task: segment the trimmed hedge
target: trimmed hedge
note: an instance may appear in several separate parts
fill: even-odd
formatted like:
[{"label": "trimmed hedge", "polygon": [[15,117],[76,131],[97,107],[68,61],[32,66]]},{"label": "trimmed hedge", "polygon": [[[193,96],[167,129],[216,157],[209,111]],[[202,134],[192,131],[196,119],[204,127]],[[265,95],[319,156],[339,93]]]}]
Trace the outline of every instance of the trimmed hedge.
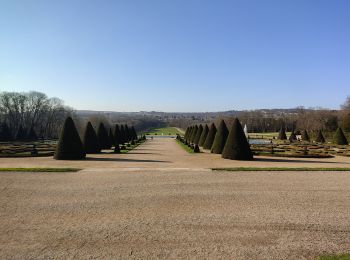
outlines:
[{"label": "trimmed hedge", "polygon": [[342,128],[338,127],[338,128],[335,133],[333,139],[334,144],[341,145],[347,145],[349,144],[347,139],[344,134],[342,130]]},{"label": "trimmed hedge", "polygon": [[217,130],[214,140],[211,150],[211,153],[220,154],[221,154],[226,142],[229,132],[225,123],[222,119]]},{"label": "trimmed hedge", "polygon": [[70,116],[65,121],[63,128],[60,135],[59,141],[57,145],[56,150],[54,155],[54,159],[59,160],[78,160],[86,158],[86,154],[81,141],[73,120]]},{"label": "trimmed hedge", "polygon": [[101,122],[99,125],[99,127],[97,133],[98,139],[100,146],[101,149],[110,149],[111,147],[110,139],[109,138],[108,133],[103,123]]},{"label": "trimmed hedge", "polygon": [[227,139],[226,143],[222,152],[222,158],[234,160],[251,160],[253,159],[253,155],[246,137],[242,127],[238,119],[236,117],[235,119]]},{"label": "trimmed hedge", "polygon": [[194,144],[198,145],[199,143],[200,138],[203,131],[203,126],[201,125],[200,124],[196,133],[195,139],[194,140]]},{"label": "trimmed hedge", "polygon": [[88,122],[85,129],[83,140],[83,145],[86,153],[89,154],[99,153],[101,150],[97,135],[91,123],[89,122]]},{"label": "trimmed hedge", "polygon": [[209,130],[208,134],[204,143],[203,146],[204,149],[211,149],[211,148],[213,144],[214,140],[217,130],[214,123],[212,123]]},{"label": "trimmed hedge", "polygon": [[207,136],[209,132],[209,128],[207,124],[206,124],[203,129],[201,136],[199,140],[199,146],[203,146]]}]

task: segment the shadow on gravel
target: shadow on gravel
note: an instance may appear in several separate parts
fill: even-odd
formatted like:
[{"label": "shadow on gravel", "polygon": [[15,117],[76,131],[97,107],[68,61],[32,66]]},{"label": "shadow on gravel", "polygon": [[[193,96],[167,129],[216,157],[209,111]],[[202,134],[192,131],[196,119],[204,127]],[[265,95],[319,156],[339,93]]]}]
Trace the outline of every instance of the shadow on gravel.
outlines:
[{"label": "shadow on gravel", "polygon": [[[312,160],[312,161],[296,159],[291,159],[273,158],[254,158],[254,161],[269,162],[288,162],[305,163],[319,163],[330,164],[339,163],[339,162],[330,161],[326,161]],[[344,162],[340,162],[343,164],[350,164],[345,162]]]},{"label": "shadow on gravel", "polygon": [[173,163],[170,161],[152,160],[143,160],[131,159],[113,158],[95,158],[89,157],[85,159],[87,160],[94,161],[108,161],[125,162],[138,162],[142,163],[146,162],[155,163]]}]

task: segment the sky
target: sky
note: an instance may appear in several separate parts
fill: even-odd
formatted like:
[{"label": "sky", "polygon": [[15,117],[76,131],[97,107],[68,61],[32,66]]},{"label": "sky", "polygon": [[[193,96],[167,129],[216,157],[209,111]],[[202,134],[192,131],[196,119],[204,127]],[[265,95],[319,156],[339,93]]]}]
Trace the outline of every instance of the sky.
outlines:
[{"label": "sky", "polygon": [[296,106],[338,108],[350,93],[350,1],[344,0],[140,0],[0,0],[0,91],[12,91],[25,92],[33,90],[43,92],[52,97],[58,97],[74,108],[105,111],[136,111],[197,112],[270,108],[292,108]]}]

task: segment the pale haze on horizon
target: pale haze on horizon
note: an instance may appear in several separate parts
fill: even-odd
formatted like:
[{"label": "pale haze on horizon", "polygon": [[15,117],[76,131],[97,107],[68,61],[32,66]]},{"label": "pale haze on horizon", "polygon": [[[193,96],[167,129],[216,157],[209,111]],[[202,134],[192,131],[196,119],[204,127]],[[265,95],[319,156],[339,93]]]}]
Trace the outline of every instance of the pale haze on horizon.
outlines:
[{"label": "pale haze on horizon", "polygon": [[39,91],[62,99],[68,105],[78,109],[112,111],[163,111],[196,112],[270,108],[292,108],[298,106],[338,109],[350,92],[350,1],[342,0],[327,1],[323,0],[293,0],[282,1],[274,0],[228,1],[188,0],[166,1],[160,0],[88,1],[0,0],[0,91]]}]

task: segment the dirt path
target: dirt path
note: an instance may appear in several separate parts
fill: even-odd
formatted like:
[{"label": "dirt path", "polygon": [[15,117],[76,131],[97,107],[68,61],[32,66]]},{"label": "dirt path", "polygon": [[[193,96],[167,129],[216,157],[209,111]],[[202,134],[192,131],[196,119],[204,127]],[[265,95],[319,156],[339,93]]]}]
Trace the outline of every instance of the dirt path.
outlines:
[{"label": "dirt path", "polygon": [[[0,259],[92,258],[171,259],[314,259],[318,254],[350,252],[350,172],[211,172],[207,166],[235,163],[209,154],[194,155],[187,153],[172,140],[158,138],[145,144],[127,155],[99,155],[82,162],[64,162],[41,158],[30,159],[0,160],[1,165],[32,166],[39,163],[43,166],[84,166],[85,170],[75,173],[0,173]],[[306,162],[292,162],[297,165]],[[332,165],[337,163],[326,161]]]},{"label": "dirt path", "polygon": [[111,170],[124,168],[153,169],[175,168],[190,169],[208,169],[220,167],[326,167],[330,168],[335,167],[350,167],[350,157],[339,157],[323,159],[275,158],[277,157],[255,157],[255,161],[237,161],[222,159],[220,155],[207,153],[193,154],[189,154],[178,145],[173,138],[156,138],[148,141],[127,154],[104,154],[88,155],[86,160],[78,161],[59,161],[55,160],[51,157],[23,158],[0,158],[1,167],[76,167],[91,170],[106,169]]}]

